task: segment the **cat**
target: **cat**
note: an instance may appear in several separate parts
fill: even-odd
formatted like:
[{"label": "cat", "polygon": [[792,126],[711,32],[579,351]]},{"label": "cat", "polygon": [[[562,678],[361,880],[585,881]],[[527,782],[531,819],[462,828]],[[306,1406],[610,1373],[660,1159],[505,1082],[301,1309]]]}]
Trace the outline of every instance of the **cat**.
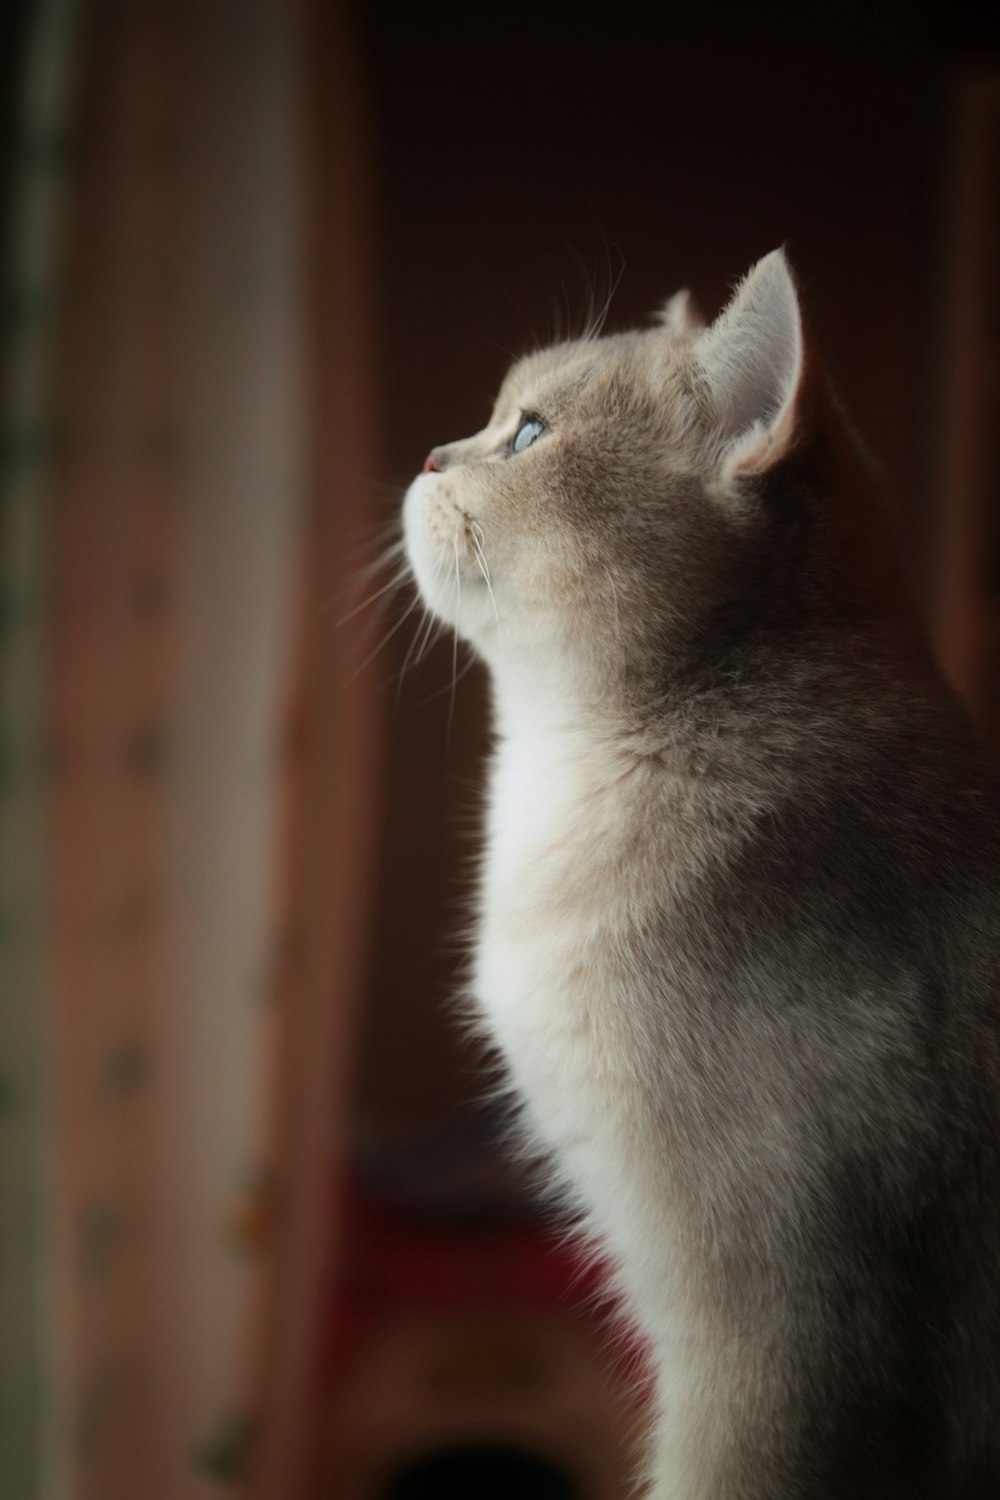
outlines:
[{"label": "cat", "polygon": [[870,463],[844,423],[806,331],[795,280],[782,250],[759,260],[709,327],[681,292],[648,329],[560,343],[513,365],[486,428],[434,450],[405,495],[402,534],[423,604],[469,643],[490,668],[495,734],[470,986],[477,1015],[504,1060],[532,1140],[547,1153],[590,1238],[613,1260],[625,1304],[651,1347],[658,1389],[645,1481],[654,1500],[979,1500],[1000,1496],[1000,821],[995,789],[962,712],[935,669],[901,578]]}]

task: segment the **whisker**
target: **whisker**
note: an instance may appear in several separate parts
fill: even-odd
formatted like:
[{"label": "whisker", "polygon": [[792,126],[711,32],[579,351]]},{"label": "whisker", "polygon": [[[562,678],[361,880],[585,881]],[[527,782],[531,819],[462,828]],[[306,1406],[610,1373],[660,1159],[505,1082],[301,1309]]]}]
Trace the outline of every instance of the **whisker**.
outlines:
[{"label": "whisker", "polygon": [[[445,628],[443,623],[432,611],[427,610],[425,619],[418,636],[420,642],[413,665],[419,665],[432,647],[440,637]],[[435,563],[435,572],[440,576],[442,569],[439,559]]]},{"label": "whisker", "polygon": [[492,348],[497,350],[505,355],[513,362],[517,361],[518,355],[512,350],[490,338],[483,338],[482,342]]},{"label": "whisker", "polygon": [[415,593],[414,598],[400,617],[374,648],[346,680],[342,687],[347,688],[355,679],[381,651],[388,642],[397,632],[420,602],[420,595]]},{"label": "whisker", "polygon": [[590,330],[593,324],[595,312],[595,283],[596,273],[591,273],[588,269],[581,254],[573,244],[569,243],[568,248],[580,273],[586,304],[586,314],[583,325],[576,337],[581,341],[587,342],[590,337]]},{"label": "whisker", "polygon": [[[408,645],[402,664],[396,677],[395,705],[398,709],[401,694],[403,681],[413,658],[417,644],[427,627],[427,620],[433,618],[425,608],[425,618],[420,621]],[[415,660],[419,660],[418,654]]]},{"label": "whisker", "polygon": [[541,340],[538,332],[521,305],[514,297],[509,289],[505,289],[504,295],[526,327],[530,342],[529,347],[538,350],[541,346]]},{"label": "whisker", "polygon": [[[349,595],[372,578],[384,572],[387,568],[396,564],[405,554],[405,540],[399,537],[391,546],[382,548],[375,559],[362,567],[348,569],[337,593],[321,603],[318,607],[320,613],[325,614],[343,602],[345,595]],[[355,548],[355,554],[362,551],[364,547]]]},{"label": "whisker", "polygon": [[[453,684],[449,683],[436,689],[420,702],[421,707],[438,699],[445,693],[452,690]],[[469,654],[464,664],[458,672],[455,682],[460,683],[476,664],[476,656]],[[469,782],[471,787],[476,788],[476,783]]]},{"label": "whisker", "polygon": [[424,617],[420,622],[407,649],[402,665],[396,676],[396,691],[395,700],[397,708],[401,697],[403,679],[411,666],[416,667],[422,662],[430,647],[439,636],[443,627],[441,622],[435,614],[425,606]]},{"label": "whisker", "polygon": [[612,280],[611,271],[610,247],[606,245],[608,261],[609,290],[600,310],[592,321],[589,338],[594,339],[600,336],[603,331],[611,306],[625,272],[626,264],[624,255],[619,248],[620,264],[617,274]]},{"label": "whisker", "polygon": [[447,730],[450,739],[453,718],[457,680],[458,627],[460,616],[461,588],[461,576],[457,536],[453,540],[455,564],[456,604],[455,620],[453,626],[452,661],[452,675]]},{"label": "whisker", "polygon": [[354,563],[376,547],[377,554],[373,562],[368,564],[366,570],[379,566],[385,557],[402,552],[405,546],[405,542],[401,534],[399,516],[395,515],[387,521],[364,528],[365,534],[348,550],[345,560],[353,574],[355,570]]},{"label": "whisker", "polygon": [[356,570],[353,576],[367,578],[391,561],[405,555],[406,546],[405,539],[398,534],[398,523],[394,523],[392,527],[387,529],[390,534],[395,535],[395,540],[387,546],[383,546],[373,561]]},{"label": "whisker", "polygon": [[488,567],[485,561],[481,546],[477,540],[473,538],[473,545],[475,549],[475,558],[480,571],[485,582],[489,588],[491,582]]},{"label": "whisker", "polygon": [[[592,270],[588,269],[580,254],[572,244],[567,245],[568,250],[575,260],[580,272],[586,299],[586,317],[582,328],[576,336],[581,342],[592,342],[600,336],[604,328],[612,302],[625,271],[625,257],[617,246],[621,264],[616,275],[611,264],[611,251],[606,238],[602,233],[605,263],[603,275],[596,259]],[[599,287],[605,274],[607,278],[608,292],[599,303]]]},{"label": "whisker", "polygon": [[484,579],[491,601],[496,621],[498,636],[498,643],[502,653],[503,645],[502,632],[497,605],[492,587],[490,572],[481,539],[483,535],[482,529],[477,522],[472,522],[471,526],[477,562]]},{"label": "whisker", "polygon": [[419,665],[425,658],[430,649],[443,632],[443,623],[428,611],[427,618],[415,660],[413,665]]},{"label": "whisker", "polygon": [[[485,539],[485,535],[480,524],[474,520],[470,520],[470,528],[473,533],[474,544],[477,548],[480,556],[483,560],[484,566],[486,561],[484,547]],[[488,566],[485,566],[485,575],[489,579],[489,571]]]},{"label": "whisker", "polygon": [[557,299],[553,299],[552,306],[551,322],[552,330],[551,342],[557,344],[562,342],[562,312],[561,307]]},{"label": "whisker", "polygon": [[408,577],[410,572],[409,563],[401,568],[385,583],[343,615],[338,618],[336,622],[338,627],[346,623],[389,591],[400,586]]}]

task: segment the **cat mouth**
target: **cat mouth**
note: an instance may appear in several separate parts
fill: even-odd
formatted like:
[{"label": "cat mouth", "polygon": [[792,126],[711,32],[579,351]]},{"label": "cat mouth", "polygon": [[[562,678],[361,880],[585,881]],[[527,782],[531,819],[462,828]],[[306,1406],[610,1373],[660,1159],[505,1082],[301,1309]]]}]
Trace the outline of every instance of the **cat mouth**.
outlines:
[{"label": "cat mouth", "polygon": [[[443,475],[433,471],[419,474],[409,488],[404,504],[404,530],[408,555],[424,602],[432,611],[450,623],[474,629],[484,603],[490,619],[497,619],[486,532],[477,517],[461,506],[447,491]],[[467,609],[474,604],[470,617]]]},{"label": "cat mouth", "polygon": [[[481,525],[471,513],[464,509],[449,495],[436,474],[424,472],[414,481],[407,499],[407,508],[409,512],[412,497],[412,510],[422,512],[422,523],[433,545],[440,550],[442,562],[454,567],[456,561],[470,568],[470,573],[479,574],[475,563],[485,544],[485,536]],[[421,526],[421,517],[415,516],[416,526]]]}]

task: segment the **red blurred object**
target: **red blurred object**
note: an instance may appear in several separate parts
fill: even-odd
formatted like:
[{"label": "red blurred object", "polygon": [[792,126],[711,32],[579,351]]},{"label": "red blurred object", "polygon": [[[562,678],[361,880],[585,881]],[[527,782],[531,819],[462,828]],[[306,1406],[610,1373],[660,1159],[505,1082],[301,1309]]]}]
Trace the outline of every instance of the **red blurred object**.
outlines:
[{"label": "red blurred object", "polygon": [[341,1220],[343,1245],[340,1273],[336,1280],[323,1361],[325,1384],[341,1379],[373,1328],[395,1316],[412,1312],[453,1313],[506,1308],[523,1312],[535,1309],[584,1317],[601,1327],[612,1320],[614,1297],[608,1286],[607,1266],[587,1255],[568,1236],[551,1233],[534,1223],[467,1226],[433,1220],[384,1202],[355,1179],[347,1185]]}]

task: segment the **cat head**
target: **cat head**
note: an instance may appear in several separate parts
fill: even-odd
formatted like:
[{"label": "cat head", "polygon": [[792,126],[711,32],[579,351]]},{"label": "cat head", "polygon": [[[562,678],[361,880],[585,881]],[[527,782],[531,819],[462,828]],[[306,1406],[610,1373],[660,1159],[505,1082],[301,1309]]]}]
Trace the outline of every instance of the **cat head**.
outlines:
[{"label": "cat head", "polygon": [[718,606],[737,589],[780,507],[768,499],[815,426],[798,296],[785,255],[776,250],[754,266],[716,321],[705,328],[686,292],[671,298],[654,328],[560,344],[515,363],[501,387],[488,425],[474,436],[433,449],[405,496],[404,525],[408,555],[426,606],[473,644],[497,672],[556,669],[565,683],[634,684],[690,645]]}]

